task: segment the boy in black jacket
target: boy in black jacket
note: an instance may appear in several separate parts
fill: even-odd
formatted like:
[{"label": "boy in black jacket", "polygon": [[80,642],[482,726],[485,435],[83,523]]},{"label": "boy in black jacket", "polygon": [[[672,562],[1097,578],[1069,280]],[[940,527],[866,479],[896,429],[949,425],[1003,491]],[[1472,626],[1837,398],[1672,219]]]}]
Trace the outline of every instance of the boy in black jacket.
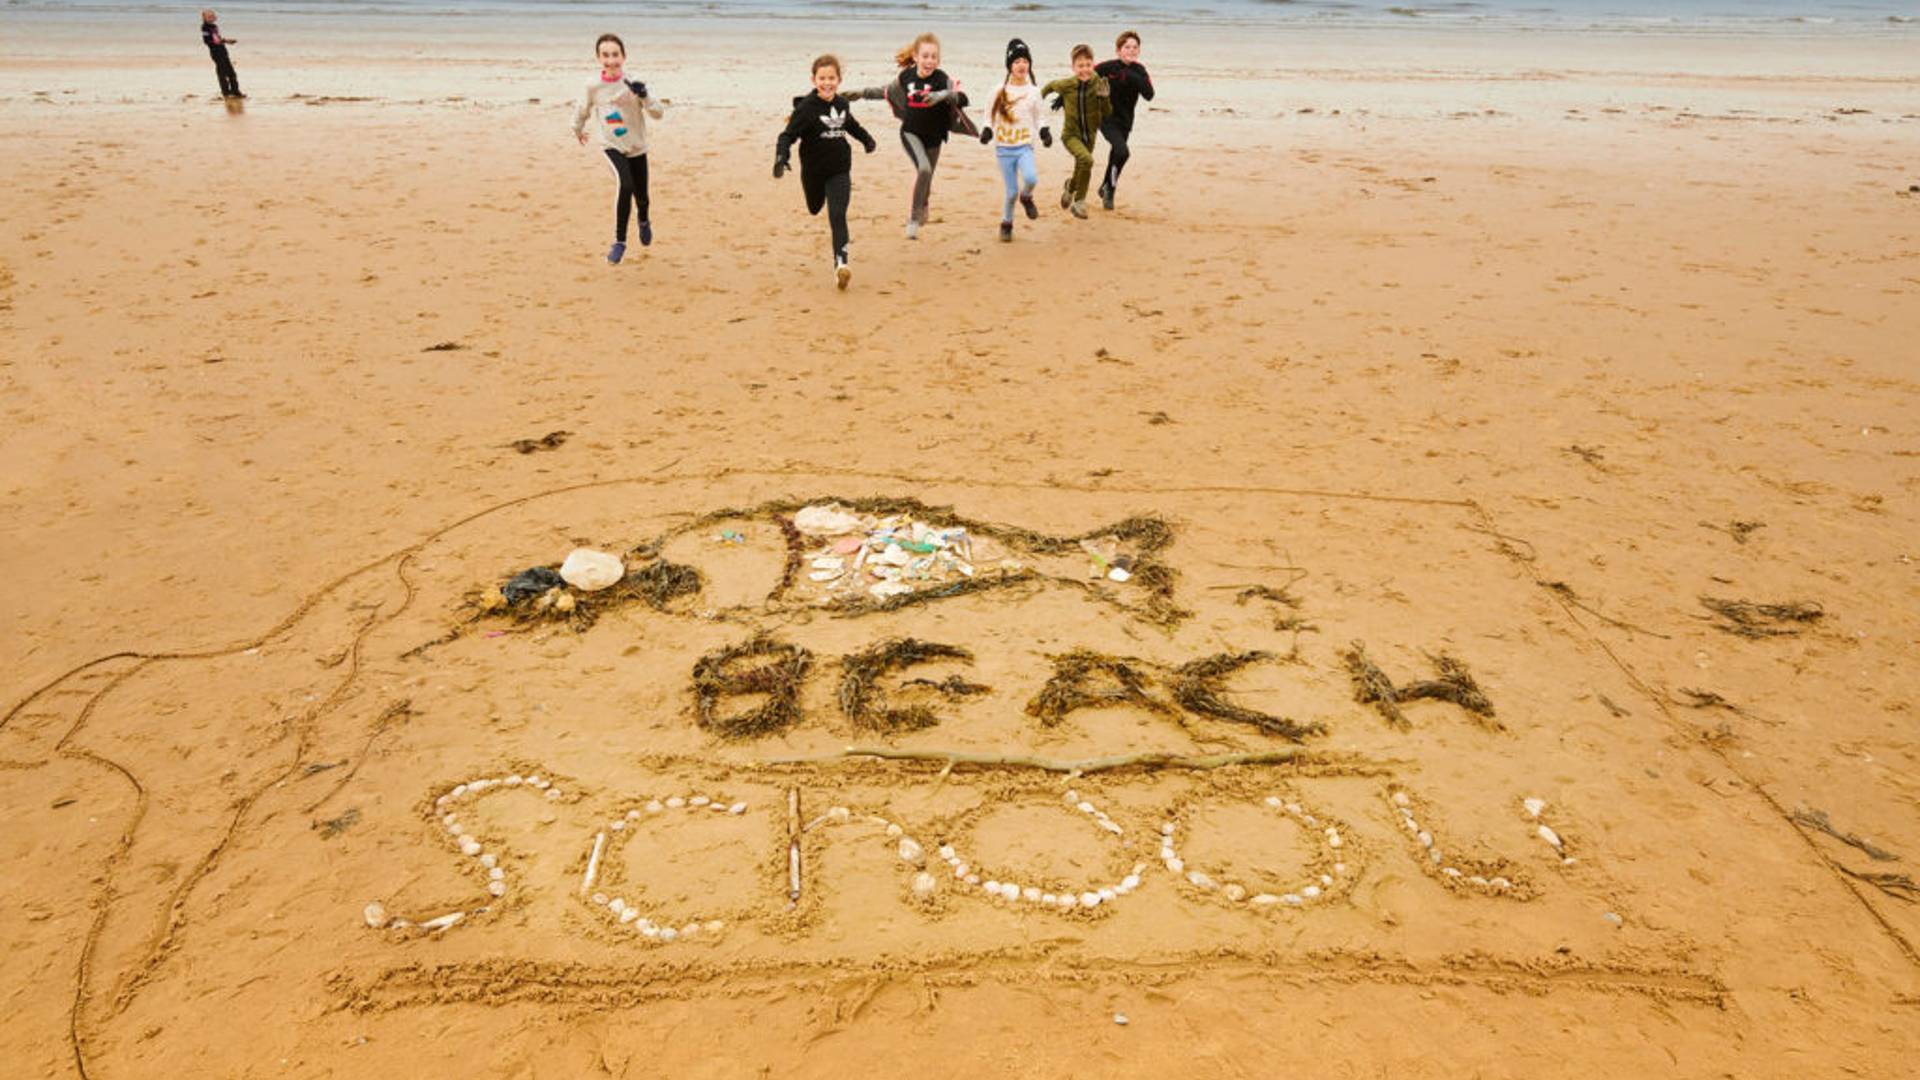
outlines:
[{"label": "boy in black jacket", "polygon": [[1153,100],[1154,90],[1148,72],[1138,61],[1141,46],[1139,33],[1128,29],[1116,39],[1117,56],[1098,65],[1095,72],[1108,80],[1113,110],[1101,128],[1101,134],[1107,141],[1110,149],[1106,173],[1099,190],[1103,208],[1112,211],[1118,180],[1130,156],[1128,144],[1138,99]]},{"label": "boy in black jacket", "polygon": [[207,47],[216,69],[216,75],[223,98],[243,98],[227,49],[228,44],[237,44],[237,39],[224,37],[217,26],[217,12],[204,8],[201,13],[203,42]]},{"label": "boy in black jacket", "polygon": [[836,96],[841,77],[839,61],[830,54],[814,59],[811,78],[816,92],[796,98],[790,119],[777,140],[773,175],[778,180],[788,171],[790,151],[796,141],[800,144],[800,177],[810,215],[818,215],[824,205],[828,211],[832,235],[836,284],[843,291],[851,280],[846,247],[849,241],[846,216],[850,198],[851,151],[846,140],[856,138],[870,155],[877,146],[873,138],[852,114],[849,100]]}]

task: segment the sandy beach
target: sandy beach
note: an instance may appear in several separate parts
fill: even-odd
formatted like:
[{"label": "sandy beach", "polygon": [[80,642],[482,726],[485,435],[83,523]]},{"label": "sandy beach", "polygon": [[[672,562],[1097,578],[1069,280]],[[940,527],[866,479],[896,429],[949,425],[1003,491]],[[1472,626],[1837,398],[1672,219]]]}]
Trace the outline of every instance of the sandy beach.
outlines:
[{"label": "sandy beach", "polygon": [[[754,17],[388,19],[227,13],[245,106],[224,108],[187,14],[0,14],[0,551],[11,585],[0,598],[0,923],[4,1074],[23,1076],[1336,1076],[1898,1076],[1920,1048],[1920,368],[1920,77],[1912,36],[1534,35],[1143,23],[1159,97],[1142,111],[1118,208],[1073,221],[1051,200],[1071,160],[1041,154],[1041,217],[1002,245],[991,151],[950,145],[921,239],[902,237],[911,174],[882,105],[860,106],[881,150],[854,160],[852,288],[834,290],[825,227],[770,170],[773,140],[816,52],[839,52],[853,86],[877,83],[918,23]],[[607,266],[609,170],[568,131],[599,29],[619,30],[668,112],[652,129],[654,245]],[[1074,40],[1108,52],[1116,25],[1003,17],[942,30],[948,71],[985,93],[1014,32],[1059,76]],[[878,604],[835,560],[881,556],[861,539],[915,522],[964,541],[968,569]],[[672,590],[568,594],[575,614],[489,609],[490,591],[585,546]],[[701,661],[764,639],[794,679],[702,697]],[[898,638],[958,651],[873,672],[873,701],[925,708],[899,727],[849,706],[850,674]],[[986,891],[988,881],[1081,898],[1072,908]],[[794,524],[829,506],[863,520],[836,534]],[[772,731],[724,731],[762,705]]]}]

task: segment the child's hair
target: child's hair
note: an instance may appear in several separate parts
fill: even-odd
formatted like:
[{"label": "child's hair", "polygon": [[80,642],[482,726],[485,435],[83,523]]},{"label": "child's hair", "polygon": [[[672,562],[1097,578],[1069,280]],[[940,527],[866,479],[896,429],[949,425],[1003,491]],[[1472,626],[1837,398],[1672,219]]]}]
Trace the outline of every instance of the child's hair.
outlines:
[{"label": "child's hair", "polygon": [[1074,45],[1071,51],[1070,60],[1077,60],[1084,57],[1090,60],[1093,59],[1094,55],[1092,48],[1084,43]]},{"label": "child's hair", "polygon": [[896,54],[895,61],[898,67],[904,68],[912,64],[921,46],[927,44],[932,44],[938,51],[941,42],[933,32],[922,32],[911,43]]},{"label": "child's hair", "polygon": [[595,41],[595,54],[597,55],[601,46],[606,43],[611,42],[618,46],[623,57],[627,54],[624,43],[618,35],[611,33],[604,33]]},{"label": "child's hair", "polygon": [[1003,83],[993,99],[988,118],[1003,118],[1010,122],[1014,119],[1011,113],[1007,85]]},{"label": "child's hair", "polygon": [[831,67],[838,76],[841,72],[841,63],[834,54],[823,54],[812,60],[811,73],[816,73],[823,68]]},{"label": "child's hair", "polygon": [[1135,30],[1125,30],[1116,39],[1115,46],[1116,50],[1124,47],[1126,43],[1130,40],[1137,44],[1141,42],[1140,35]]}]

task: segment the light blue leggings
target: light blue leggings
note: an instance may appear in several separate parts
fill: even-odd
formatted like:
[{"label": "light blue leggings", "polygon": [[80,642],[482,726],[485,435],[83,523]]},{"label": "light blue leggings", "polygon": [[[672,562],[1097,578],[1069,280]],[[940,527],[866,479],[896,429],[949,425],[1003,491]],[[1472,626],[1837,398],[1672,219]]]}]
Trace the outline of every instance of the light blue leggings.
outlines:
[{"label": "light blue leggings", "polygon": [[1002,146],[996,148],[997,159],[1005,187],[1003,221],[1009,222],[1013,221],[1015,201],[1023,195],[1030,195],[1038,183],[1036,156],[1032,144],[1012,147]]}]

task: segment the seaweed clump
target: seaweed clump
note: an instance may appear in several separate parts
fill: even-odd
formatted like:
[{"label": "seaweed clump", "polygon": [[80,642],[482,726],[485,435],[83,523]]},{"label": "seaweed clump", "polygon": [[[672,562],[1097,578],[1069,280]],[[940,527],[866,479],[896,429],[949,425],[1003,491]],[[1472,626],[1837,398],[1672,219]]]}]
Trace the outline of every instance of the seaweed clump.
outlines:
[{"label": "seaweed clump", "polygon": [[[802,714],[799,700],[801,687],[812,666],[812,654],[803,648],[761,635],[741,644],[708,653],[695,662],[692,674],[697,722],[703,728],[726,738],[755,737],[786,729],[798,722]],[[719,712],[720,703],[728,697],[762,695],[762,704],[745,712],[722,716]]]},{"label": "seaweed clump", "polygon": [[1248,724],[1268,734],[1299,741],[1310,735],[1325,733],[1325,726],[1317,722],[1302,724],[1287,718],[1250,709],[1227,700],[1221,696],[1225,678],[1254,663],[1275,659],[1271,652],[1256,650],[1238,653],[1222,653],[1180,665],[1173,672],[1172,694],[1179,705],[1190,712],[1232,722]]},{"label": "seaweed clump", "polygon": [[1717,598],[1702,595],[1698,601],[1716,616],[1711,625],[1724,632],[1750,639],[1795,635],[1825,616],[1824,609],[1818,603],[1758,603],[1746,600]]},{"label": "seaweed clump", "polygon": [[[907,638],[887,640],[844,658],[838,695],[841,709],[857,728],[885,731],[917,730],[935,726],[941,718],[928,703],[887,707],[876,681],[886,673],[937,660],[954,660],[971,663],[974,655],[964,648]],[[904,685],[925,688],[951,701],[987,692],[989,687],[955,676],[939,681],[923,679],[910,680]]]},{"label": "seaweed clump", "polygon": [[1439,677],[1396,687],[1389,677],[1367,656],[1363,642],[1356,641],[1341,655],[1348,668],[1354,687],[1354,697],[1357,702],[1373,705],[1390,726],[1407,731],[1412,726],[1399,705],[1404,702],[1423,699],[1448,701],[1464,709],[1485,727],[1495,730],[1505,730],[1496,720],[1494,706],[1463,663],[1444,653],[1431,658]]}]

